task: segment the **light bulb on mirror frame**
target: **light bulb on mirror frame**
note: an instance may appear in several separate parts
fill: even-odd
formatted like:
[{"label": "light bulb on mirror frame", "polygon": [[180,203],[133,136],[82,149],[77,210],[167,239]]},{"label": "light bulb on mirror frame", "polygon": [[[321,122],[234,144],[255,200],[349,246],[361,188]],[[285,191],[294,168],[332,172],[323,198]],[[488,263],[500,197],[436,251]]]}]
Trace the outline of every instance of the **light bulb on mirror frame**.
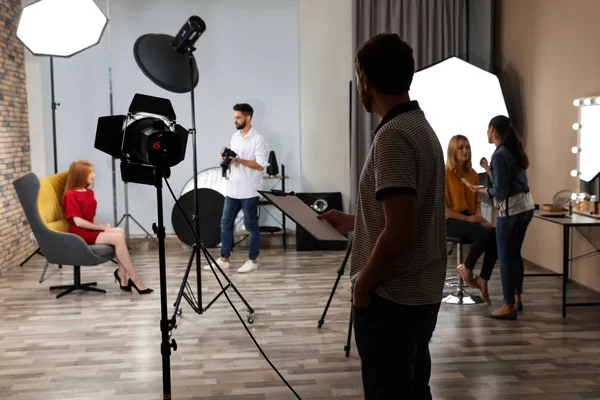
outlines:
[{"label": "light bulb on mirror frame", "polygon": [[574,145],[571,149],[571,152],[574,154],[576,154],[580,152],[582,150],[579,147],[575,146]]},{"label": "light bulb on mirror frame", "polygon": [[572,125],[572,129],[576,131],[580,129],[581,125],[579,123],[575,123]]},{"label": "light bulb on mirror frame", "polygon": [[577,107],[578,106],[579,106],[581,102],[580,101],[579,99],[575,99],[574,101],[573,99],[573,105]]},{"label": "light bulb on mirror frame", "polygon": [[600,97],[597,97],[595,100],[595,104],[600,104]]},{"label": "light bulb on mirror frame", "polygon": [[590,98],[586,98],[584,101],[584,105],[586,105],[586,106],[591,104],[591,100]]},{"label": "light bulb on mirror frame", "polygon": [[581,174],[580,173],[580,172],[574,169],[574,171],[573,169],[570,173],[572,177],[576,177]]}]

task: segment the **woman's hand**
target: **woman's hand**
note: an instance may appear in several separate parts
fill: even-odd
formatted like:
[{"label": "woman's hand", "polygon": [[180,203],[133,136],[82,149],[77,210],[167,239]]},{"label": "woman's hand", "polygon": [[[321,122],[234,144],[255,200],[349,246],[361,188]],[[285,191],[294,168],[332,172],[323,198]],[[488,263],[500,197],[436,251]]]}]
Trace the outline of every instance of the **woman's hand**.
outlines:
[{"label": "woman's hand", "polygon": [[486,228],[490,228],[494,226],[493,225],[483,217],[480,215],[471,215],[467,217],[467,221],[480,224],[486,227]]},{"label": "woman's hand", "polygon": [[317,216],[318,220],[325,220],[331,225],[339,232],[343,234],[353,231],[354,227],[354,215],[344,213],[338,210],[333,209],[325,213]]},{"label": "woman's hand", "polygon": [[481,215],[471,215],[467,217],[467,221],[474,223],[484,224],[485,220]]},{"label": "woman's hand", "polygon": [[488,161],[484,156],[480,161],[480,166],[487,172],[489,172],[489,165]]}]

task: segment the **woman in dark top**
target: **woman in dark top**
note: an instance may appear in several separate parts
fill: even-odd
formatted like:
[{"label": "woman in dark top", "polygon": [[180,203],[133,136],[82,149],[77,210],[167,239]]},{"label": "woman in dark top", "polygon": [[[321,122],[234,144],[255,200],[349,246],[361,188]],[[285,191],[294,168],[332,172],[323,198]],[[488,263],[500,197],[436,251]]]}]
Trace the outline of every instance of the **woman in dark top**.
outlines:
[{"label": "woman in dark top", "polygon": [[[152,289],[147,288],[133,266],[126,244],[124,231],[120,228],[113,228],[108,224],[103,224],[95,220],[97,204],[93,190],[88,187],[93,184],[95,176],[92,164],[87,161],[76,160],[71,164],[62,203],[66,219],[69,225],[69,232],[82,237],[87,244],[109,244],[114,246],[118,262],[118,267],[114,272],[115,280],[119,282],[120,288],[125,291],[131,291],[131,287],[135,288],[140,294],[152,293]],[[125,286],[126,279],[128,274],[129,278]]]},{"label": "woman in dark top", "polygon": [[521,250],[527,228],[533,217],[534,203],[529,189],[526,171],[529,165],[529,161],[519,137],[506,116],[496,116],[490,122],[488,128],[488,141],[496,145],[496,149],[492,156],[490,166],[484,157],[479,164],[489,173],[494,186],[486,189],[480,189],[470,186],[472,190],[482,193],[486,192],[489,196],[494,198],[495,205],[498,212],[496,224],[496,232],[504,301],[504,305],[490,314],[490,318],[501,319],[517,319],[517,311],[522,311],[522,302],[521,298],[524,273],[524,267]]}]

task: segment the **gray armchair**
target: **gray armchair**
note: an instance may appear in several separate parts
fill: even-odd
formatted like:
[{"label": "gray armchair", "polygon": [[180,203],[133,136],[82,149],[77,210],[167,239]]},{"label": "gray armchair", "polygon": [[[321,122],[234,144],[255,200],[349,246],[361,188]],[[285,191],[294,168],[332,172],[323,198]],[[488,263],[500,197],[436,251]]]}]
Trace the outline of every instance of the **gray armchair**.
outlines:
[{"label": "gray armchair", "polygon": [[[40,190],[40,181],[34,173],[29,173],[14,181],[13,184],[29,224],[35,236],[41,251],[49,262],[55,264],[70,265],[74,266],[74,281],[72,285],[54,286],[49,290],[65,290],[55,297],[59,298],[76,290],[90,291],[106,293],[105,290],[93,287],[98,282],[81,283],[80,267],[98,265],[112,260],[115,256],[114,247],[110,245],[88,245],[80,236],[52,229],[41,220],[39,208],[48,204],[39,204],[45,202],[57,203],[62,196],[62,192],[44,199],[39,198]],[[56,207],[55,203],[50,206]]]}]

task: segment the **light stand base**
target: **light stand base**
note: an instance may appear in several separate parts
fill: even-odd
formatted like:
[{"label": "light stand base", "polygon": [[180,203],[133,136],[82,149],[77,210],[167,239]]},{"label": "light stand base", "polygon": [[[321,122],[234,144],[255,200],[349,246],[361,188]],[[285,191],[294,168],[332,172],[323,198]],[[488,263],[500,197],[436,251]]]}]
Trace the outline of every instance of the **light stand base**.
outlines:
[{"label": "light stand base", "polygon": [[450,293],[444,293],[443,296],[442,302],[446,304],[459,305],[475,305],[479,304],[484,303],[483,299],[479,296],[471,295],[460,287],[459,286],[456,290]]},{"label": "light stand base", "polygon": [[[227,290],[231,287],[244,304],[248,311],[247,320],[248,324],[253,324],[255,320],[255,312],[227,275],[221,268],[216,261],[208,251],[205,246],[201,243],[199,247],[203,254],[208,264],[213,266],[217,271],[213,270],[216,278],[218,279],[216,274],[218,270],[225,279],[227,283],[212,300],[204,307],[201,306],[191,290],[189,290],[188,278],[197,253],[196,249],[199,245],[193,244],[193,250],[190,257],[179,293],[175,303],[175,315],[181,316],[183,312],[180,306],[181,298],[183,297],[197,314],[204,314],[223,294]],[[190,293],[183,291],[187,288]]]}]

